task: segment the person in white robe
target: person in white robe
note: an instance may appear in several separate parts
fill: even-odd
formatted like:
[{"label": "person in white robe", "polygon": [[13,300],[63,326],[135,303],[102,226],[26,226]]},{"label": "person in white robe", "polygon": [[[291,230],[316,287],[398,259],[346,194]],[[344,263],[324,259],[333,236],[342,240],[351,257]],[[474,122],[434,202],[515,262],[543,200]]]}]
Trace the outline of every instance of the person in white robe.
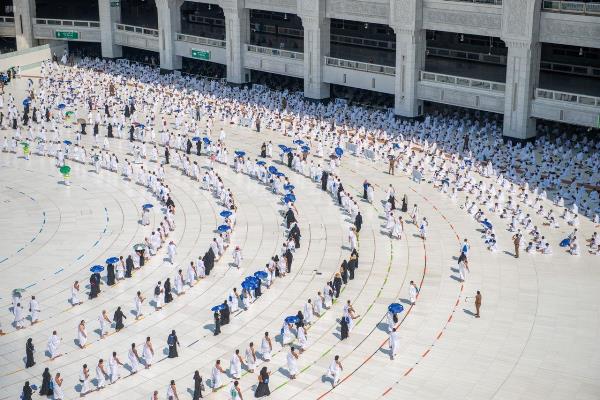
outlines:
[{"label": "person in white robe", "polygon": [[77,334],[79,346],[83,349],[86,346],[88,337],[87,331],[85,325],[85,321],[81,320],[80,324],[78,325],[78,329]]},{"label": "person in white robe", "polygon": [[150,210],[147,208],[143,208],[142,211],[142,215],[141,222],[143,226],[151,225],[150,224]]},{"label": "person in white robe", "polygon": [[310,325],[312,322],[314,314],[314,309],[313,304],[311,299],[308,299],[304,306],[303,310],[304,322],[305,324]]},{"label": "person in white robe", "polygon": [[332,386],[334,387],[340,382],[341,378],[341,373],[343,369],[341,362],[339,360],[339,355],[336,355],[332,361],[329,367],[327,372],[328,374],[332,379]]},{"label": "person in white robe", "polygon": [[106,385],[106,379],[108,375],[106,372],[103,359],[100,359],[96,367],[97,388],[98,390],[104,388]]},{"label": "person in white robe", "polygon": [[287,366],[288,372],[290,376],[290,379],[295,379],[299,371],[298,367],[297,360],[299,356],[294,347],[290,347],[290,351],[287,355]]},{"label": "person in white robe", "polygon": [[138,291],[134,299],[134,304],[136,316],[136,320],[138,320],[143,314],[142,305],[145,299],[141,294],[141,291]]},{"label": "person in white robe", "polygon": [[415,305],[417,296],[419,291],[417,287],[414,282],[415,281],[410,281],[409,290],[409,296],[411,304],[411,305]]},{"label": "person in white robe", "polygon": [[63,380],[60,376],[60,373],[57,373],[52,382],[54,384],[52,385],[53,391],[54,400],[60,400],[64,399],[64,392],[62,386]]},{"label": "person in white robe", "polygon": [[223,386],[223,375],[224,371],[220,364],[220,360],[216,360],[215,364],[212,368],[211,373],[212,391],[215,392],[221,387]]},{"label": "person in white robe", "polygon": [[82,370],[79,377],[79,381],[81,384],[80,395],[85,395],[92,390],[92,385],[91,387],[89,368],[88,370],[87,364],[83,364]]},{"label": "person in white robe", "polygon": [[298,344],[300,352],[301,354],[307,348],[308,344],[307,336],[306,331],[303,326],[299,326],[297,330],[297,334]]},{"label": "person in white robe", "polygon": [[39,318],[40,308],[39,304],[34,295],[32,297],[29,304],[29,308],[31,315],[31,325],[35,324],[35,323],[39,322]]},{"label": "person in white robe", "polygon": [[102,311],[98,318],[99,323],[100,327],[100,338],[103,339],[107,334],[108,329],[112,323],[113,322],[109,319],[108,314],[106,310],[102,310]]},{"label": "person in white robe", "polygon": [[389,339],[390,357],[393,360],[399,349],[399,335],[396,328],[393,328],[389,335]]},{"label": "person in white robe", "polygon": [[285,345],[292,343],[294,341],[294,337],[291,331],[290,324],[286,323],[285,321],[282,327],[282,344]]},{"label": "person in white robe", "polygon": [[229,373],[232,378],[236,379],[240,379],[242,370],[242,358],[239,353],[239,349],[236,349],[230,360],[230,364]]},{"label": "person in white robe", "polygon": [[142,358],[144,359],[145,367],[146,369],[150,367],[151,366],[153,362],[154,352],[150,337],[146,337],[146,343],[145,341],[142,353]]},{"label": "person in white robe", "polygon": [[170,241],[168,246],[167,249],[167,250],[169,261],[172,265],[174,264],[174,260],[176,252],[176,246],[173,241]]},{"label": "person in white robe", "polygon": [[53,331],[52,335],[49,338],[47,344],[47,350],[50,355],[50,359],[52,360],[61,355],[62,354],[58,353],[58,348],[60,344],[62,339],[58,337],[57,332],[58,331]]},{"label": "person in white robe", "polygon": [[239,246],[236,246],[233,253],[233,263],[235,267],[239,269],[240,267],[241,262],[243,258],[242,259],[242,254],[241,250]]},{"label": "person in white robe", "polygon": [[272,342],[269,336],[268,337],[268,332],[265,332],[265,334],[261,342],[261,355],[264,361],[270,361],[271,359],[272,347]]},{"label": "person in white robe", "polygon": [[135,374],[138,371],[140,362],[139,361],[139,355],[138,355],[136,347],[135,348],[135,343],[132,343],[131,347],[129,350],[128,355],[129,363],[131,370],[131,374]]},{"label": "person in white robe", "polygon": [[24,313],[20,303],[17,303],[15,307],[14,305],[13,312],[14,318],[13,322],[16,329],[19,330],[24,328],[23,323],[24,317]]},{"label": "person in white robe", "polygon": [[349,230],[348,237],[350,249],[350,251],[352,251],[356,249],[358,245],[358,241],[356,233],[356,228],[352,226]]},{"label": "person in white robe", "polygon": [[174,282],[174,287],[177,294],[180,295],[185,294],[184,290],[183,289],[183,284],[184,286],[183,279],[182,270],[180,269],[179,268],[178,272],[175,277]]},{"label": "person in white robe", "polygon": [[250,342],[249,346],[246,348],[245,353],[245,361],[246,367],[249,372],[253,373],[255,369],[257,360],[256,358],[256,354],[254,348],[253,342]]},{"label": "person in white robe", "polygon": [[119,367],[123,365],[119,359],[118,358],[116,352],[113,352],[111,357],[109,359],[109,364],[110,376],[111,384],[113,384],[120,378],[120,374]]}]

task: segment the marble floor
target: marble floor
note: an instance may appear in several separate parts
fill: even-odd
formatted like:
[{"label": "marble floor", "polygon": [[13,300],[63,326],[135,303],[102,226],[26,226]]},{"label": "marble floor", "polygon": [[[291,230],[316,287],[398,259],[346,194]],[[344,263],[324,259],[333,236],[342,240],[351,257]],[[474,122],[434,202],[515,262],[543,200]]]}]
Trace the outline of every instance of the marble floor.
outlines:
[{"label": "marble floor", "polygon": [[[140,225],[140,205],[157,201],[147,189],[104,169],[97,175],[92,166],[71,162],[71,186],[65,186],[52,158],[33,155],[27,161],[18,153],[0,153],[0,220],[2,228],[0,247],[0,323],[6,335],[0,338],[0,399],[17,399],[25,381],[39,385],[44,367],[63,375],[65,399],[79,398],[81,366],[86,362],[95,381],[95,364],[115,351],[124,364],[119,381],[84,397],[92,399],[148,399],[154,389],[163,400],[170,380],[176,381],[180,399],[192,399],[194,370],[198,370],[206,382],[217,358],[226,370],[236,348],[243,354],[251,340],[257,347],[266,330],[277,340],[284,318],[299,311],[309,297],[313,299],[349,255],[347,235],[351,219],[318,184],[271,159],[296,187],[302,246],[295,251],[292,272],[277,281],[247,310],[235,315],[219,336],[213,336],[212,306],[222,302],[234,286],[260,268],[279,250],[286,234],[281,198],[253,179],[219,163],[215,168],[232,191],[239,209],[231,243],[242,247],[244,257],[239,270],[231,267],[231,247],[217,264],[212,274],[159,311],[146,304],[144,318],[136,320],[132,304],[137,290],[150,299],[155,285],[204,253],[222,221],[219,200],[175,168],[165,168],[176,206],[176,228],[169,237],[178,245],[174,265],[166,261],[164,248],[131,278],[106,288],[97,299],[86,300],[75,308],[68,301],[73,280],[88,281],[90,265],[103,264],[107,257],[130,254],[132,245],[141,241],[162,218],[159,206],[152,209],[150,226]],[[358,200],[362,195],[362,182],[367,178],[375,187],[375,203],[358,201],[364,221],[359,240],[360,262],[355,279],[345,286],[339,300],[308,329],[308,348],[299,356],[297,379],[289,380],[286,363],[288,347],[275,340],[271,361],[264,363],[272,373],[269,385],[274,399],[566,399],[600,399],[600,258],[584,252],[572,257],[557,245],[571,229],[566,226],[546,232],[555,254],[523,254],[516,260],[512,255],[511,234],[504,229],[505,221],[495,219],[500,250],[491,254],[482,243],[480,226],[459,207],[463,197],[453,200],[427,183],[415,184],[406,174],[388,175],[386,165],[345,154],[338,172],[347,191]],[[384,229],[382,199],[389,184],[419,207],[430,223],[427,239],[422,241],[414,224],[407,224],[401,240],[391,239]],[[262,141],[291,145],[293,139],[271,131],[260,132],[227,124],[227,145],[257,158]],[[18,331],[11,325],[12,289],[22,287],[25,304],[35,294],[41,309],[41,322]],[[385,312],[391,302],[405,303],[398,325],[402,349],[394,360],[390,360]],[[129,374],[127,352],[133,342],[140,350],[147,336],[152,337],[156,354],[151,368]],[[121,305],[127,317],[124,330],[100,340],[97,317],[103,308],[111,315]],[[339,341],[339,320],[348,299],[360,315],[348,339]],[[463,237],[471,241],[470,273],[464,283],[457,279],[456,260]],[[45,353],[46,341],[54,329],[62,339],[61,356],[51,361]],[[339,355],[344,369],[341,383],[334,388],[326,372],[334,356]],[[258,375],[245,371],[239,380],[244,398],[252,398]],[[166,358],[167,336],[175,328],[181,345],[178,359]],[[37,365],[24,369],[26,338],[33,338]],[[127,140],[111,139],[110,150],[123,159],[129,158]],[[88,346],[82,350],[77,344],[77,326],[82,319],[88,323]],[[408,286],[412,279],[421,290],[415,306],[409,304]],[[473,296],[480,289],[483,299],[481,318],[474,318]],[[581,237],[589,238],[598,227],[582,218]],[[231,377],[226,377],[224,388],[205,397],[226,400]],[[21,99],[24,79],[7,89]],[[72,128],[64,130],[63,139],[74,139]],[[202,166],[206,156],[190,156]],[[90,134],[82,140],[91,148]],[[13,134],[7,129],[0,137]]]}]

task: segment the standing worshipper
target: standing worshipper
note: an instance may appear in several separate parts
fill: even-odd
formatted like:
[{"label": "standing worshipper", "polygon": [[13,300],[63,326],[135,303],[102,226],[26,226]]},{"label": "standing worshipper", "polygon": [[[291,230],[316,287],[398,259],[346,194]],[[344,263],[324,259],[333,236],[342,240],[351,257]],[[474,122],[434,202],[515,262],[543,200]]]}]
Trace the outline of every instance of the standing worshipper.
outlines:
[{"label": "standing worshipper", "polygon": [[111,382],[109,383],[114,384],[120,377],[119,366],[120,366],[124,365],[122,363],[117,356],[117,355],[116,351],[113,351],[112,355],[109,359],[109,363],[110,377]]},{"label": "standing worshipper", "polygon": [[75,281],[71,289],[71,296],[70,301],[72,306],[74,306],[82,304],[82,302],[79,298],[80,289],[79,282]]},{"label": "standing worshipper", "polygon": [[170,303],[173,299],[173,297],[171,291],[171,287],[170,278],[167,278],[164,284],[164,302],[165,304]]},{"label": "standing worshipper", "polygon": [[128,256],[125,263],[126,268],[125,275],[126,278],[131,278],[132,276],[132,271],[134,268],[134,263],[131,255],[128,255]]},{"label": "standing worshipper", "polygon": [[25,368],[29,368],[34,366],[35,364],[34,357],[34,353],[35,349],[33,344],[32,342],[32,338],[28,338],[26,344],[26,357]]},{"label": "standing worshipper", "polygon": [[38,302],[35,297],[36,296],[32,296],[29,305],[29,310],[31,314],[31,325],[33,325],[40,321],[39,320],[40,307]]},{"label": "standing worshipper", "polygon": [[167,399],[170,400],[179,400],[178,394],[176,388],[175,381],[171,379],[170,384],[167,389]]},{"label": "standing worshipper", "polygon": [[176,347],[180,345],[175,331],[176,330],[172,330],[171,334],[169,335],[167,340],[168,348],[168,358],[174,358],[178,357],[178,352]]},{"label": "standing worshipper", "polygon": [[23,329],[24,328],[23,323],[24,318],[23,314],[23,310],[20,303],[15,304],[17,305],[13,308],[14,319],[13,323],[17,330]]},{"label": "standing worshipper", "polygon": [[161,281],[158,281],[158,282],[154,289],[154,294],[155,310],[159,310],[162,309],[162,296],[163,290],[161,286]]},{"label": "standing worshipper", "polygon": [[85,321],[81,320],[79,325],[78,326],[77,336],[78,338],[78,343],[81,349],[85,348],[85,347],[87,343],[87,331],[85,325]]},{"label": "standing worshipper", "polygon": [[389,334],[389,338],[390,358],[393,360],[399,349],[399,335],[395,326]]},{"label": "standing worshipper", "polygon": [[261,368],[258,378],[258,384],[255,391],[255,398],[265,397],[270,395],[271,393],[268,385],[271,373],[268,371],[266,366]]},{"label": "standing worshipper", "polygon": [[342,364],[339,360],[339,355],[335,355],[334,359],[330,365],[328,371],[328,376],[329,374],[332,378],[332,386],[334,387],[340,382],[341,378],[341,373],[343,370]]},{"label": "standing worshipper", "polygon": [[104,364],[103,359],[100,359],[96,367],[97,389],[99,390],[105,387],[106,383],[106,380],[108,376],[105,369],[104,368]]},{"label": "standing worshipper", "polygon": [[58,353],[58,346],[60,345],[62,338],[57,337],[57,331],[55,330],[49,338],[47,344],[47,350],[50,355],[50,359],[53,360],[58,357],[62,355],[61,353]]},{"label": "standing worshipper", "polygon": [[26,381],[24,385],[20,399],[23,400],[32,400],[32,396],[33,392],[32,388],[30,386],[29,381]]},{"label": "standing worshipper", "polygon": [[198,400],[202,397],[203,399],[202,392],[204,389],[204,385],[202,381],[202,377],[200,375],[198,370],[196,370],[193,377],[194,383],[193,399],[191,400]]},{"label": "standing worshipper", "polygon": [[351,253],[350,258],[348,261],[347,267],[349,274],[349,279],[352,280],[354,279],[354,272],[358,267],[358,253],[355,248]]},{"label": "standing worshipper", "polygon": [[299,371],[297,363],[297,360],[299,356],[294,347],[292,346],[290,349],[290,351],[287,355],[287,364],[288,372],[290,376],[290,379],[296,379],[296,375],[297,375]]},{"label": "standing worshipper", "polygon": [[128,353],[129,364],[131,369],[131,374],[135,374],[138,371],[140,360],[137,350],[135,346],[135,343],[132,343]]},{"label": "standing worshipper", "polygon": [[482,296],[479,290],[476,292],[475,301],[476,312],[475,316],[476,318],[480,318],[480,311],[482,300]]},{"label": "standing worshipper", "polygon": [[123,318],[127,318],[123,312],[122,311],[120,306],[119,305],[113,316],[113,320],[115,323],[115,328],[116,332],[117,332],[124,328],[123,319]]},{"label": "standing worshipper", "polygon": [[134,304],[136,316],[136,320],[143,316],[142,308],[142,304],[145,299],[141,294],[141,291],[137,291],[137,293],[134,299]]},{"label": "standing worshipper", "polygon": [[144,358],[145,368],[147,369],[152,365],[153,361],[154,354],[153,345],[152,345],[150,336],[149,335],[146,339],[143,350],[142,354],[143,360]]},{"label": "standing worshipper", "polygon": [[343,316],[340,321],[340,340],[344,340],[348,338],[349,336],[348,318],[344,316]]},{"label": "standing worshipper", "polygon": [[57,372],[52,382],[52,384],[54,395],[54,400],[60,400],[64,399],[64,393],[62,387],[63,379],[60,374],[61,373]]},{"label": "standing worshipper", "polygon": [[272,347],[272,342],[268,332],[265,332],[264,336],[261,342],[261,355],[264,361],[270,361],[271,357]]},{"label": "standing worshipper", "polygon": [[110,263],[107,266],[107,285],[111,286],[115,284],[115,269],[114,264]]},{"label": "standing worshipper", "polygon": [[416,300],[419,290],[415,284],[414,281],[410,281],[409,288],[409,294],[411,306],[416,304]]},{"label": "standing worshipper", "polygon": [[87,366],[87,364],[83,364],[81,374],[80,372],[79,380],[81,384],[80,396],[84,396],[85,395],[92,390],[90,380],[90,375],[89,370]]},{"label": "standing worshipper", "polygon": [[221,332],[220,325],[221,327],[220,315],[218,311],[215,311],[213,315],[214,317],[215,326],[214,331],[214,336],[216,336],[220,334]]},{"label": "standing worshipper", "polygon": [[217,359],[214,366],[212,368],[211,373],[212,391],[215,392],[221,387],[223,386],[222,378],[222,374],[224,374],[224,371],[220,364],[220,361],[221,360]]},{"label": "standing worshipper", "polygon": [[102,310],[102,312],[98,319],[100,326],[100,339],[103,339],[107,333],[108,328],[112,323],[112,322],[109,318],[107,313],[106,310]]},{"label": "standing worshipper", "polygon": [[241,367],[243,362],[242,358],[239,353],[240,353],[239,349],[236,349],[235,352],[230,361],[230,365],[229,372],[230,376],[235,379],[240,379],[241,377],[242,368]]},{"label": "standing worshipper", "polygon": [[49,396],[53,395],[53,391],[51,385],[51,383],[52,377],[49,371],[49,368],[45,368],[43,373],[42,376],[42,383],[41,385],[39,394],[43,396]]},{"label": "standing worshipper", "polygon": [[359,210],[355,218],[354,225],[356,229],[356,230],[357,235],[360,231],[363,223],[363,219],[361,214]]}]

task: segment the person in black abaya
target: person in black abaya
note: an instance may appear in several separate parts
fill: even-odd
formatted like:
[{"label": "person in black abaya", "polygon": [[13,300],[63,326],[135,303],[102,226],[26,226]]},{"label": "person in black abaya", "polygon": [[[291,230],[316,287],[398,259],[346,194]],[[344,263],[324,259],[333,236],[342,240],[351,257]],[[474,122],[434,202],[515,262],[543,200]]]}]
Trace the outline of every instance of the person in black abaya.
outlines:
[{"label": "person in black abaya", "polygon": [[188,137],[186,144],[186,154],[189,155],[191,154],[191,152],[193,145],[191,139]]},{"label": "person in black abaya", "polygon": [[227,325],[230,321],[230,310],[226,300],[225,300],[223,304],[224,307],[220,310],[220,315],[221,325]]},{"label": "person in black abaya", "polygon": [[167,146],[165,146],[164,157],[165,155],[165,164],[169,164],[169,155],[170,157],[169,147]]},{"label": "person in black abaya", "polygon": [[110,262],[107,266],[107,285],[111,286],[115,284],[115,269],[114,264],[110,264]]},{"label": "person in black abaya", "polygon": [[99,283],[100,282],[98,273],[93,273],[90,277],[90,289],[89,298],[92,299],[97,297],[100,292]]},{"label": "person in black abaya", "polygon": [[98,135],[99,133],[99,125],[96,121],[96,123],[94,123],[93,129],[93,133],[94,137]]},{"label": "person in black abaya", "polygon": [[127,319],[125,315],[122,311],[120,305],[115,312],[113,318],[114,323],[115,321],[115,328],[117,332],[124,328],[123,319],[123,318]]},{"label": "person in black abaya", "polygon": [[322,173],[321,182],[321,187],[323,191],[327,191],[327,183],[329,174],[327,171],[323,171]]},{"label": "person in black abaya", "polygon": [[25,367],[28,368],[32,367],[35,365],[34,356],[34,350],[35,352],[34,346],[32,342],[32,338],[28,338],[26,344],[26,360]]},{"label": "person in black abaya", "polygon": [[177,345],[178,346],[180,345],[179,344],[177,336],[175,330],[172,330],[171,334],[168,337],[167,342],[169,350],[168,351],[168,358],[174,358],[178,357]]},{"label": "person in black abaya", "polygon": [[287,229],[289,229],[292,223],[297,222],[293,211],[290,207],[290,209],[288,209],[285,215]]},{"label": "person in black abaya", "polygon": [[203,388],[204,390],[204,386],[202,382],[202,378],[200,375],[198,370],[196,370],[193,377],[194,381],[194,386],[193,399],[191,400],[197,400],[201,398],[203,398],[202,393]]},{"label": "person in black abaya", "polygon": [[45,368],[45,369],[42,375],[42,383],[41,385],[39,394],[43,396],[49,396],[53,395],[53,391],[50,386],[50,383],[52,379],[52,377],[49,371],[49,368]]},{"label": "person in black abaya", "polygon": [[341,199],[341,194],[344,190],[343,186],[340,182],[339,188],[338,186],[337,196],[338,204],[340,205],[342,204]]},{"label": "person in black abaya", "polygon": [[107,126],[107,131],[108,129],[107,135],[109,138],[113,138],[114,137],[113,132],[113,127],[111,123],[108,123]]},{"label": "person in black abaya", "polygon": [[291,151],[287,153],[287,162],[288,168],[292,168],[293,155]]},{"label": "person in black abaya", "polygon": [[288,235],[288,239],[292,238],[294,240],[295,246],[296,249],[300,248],[300,241],[301,235],[300,230],[297,224],[294,224]]},{"label": "person in black abaya", "polygon": [[334,294],[335,298],[339,298],[340,293],[342,284],[342,280],[340,274],[341,273],[336,273],[333,282]]},{"label": "person in black abaya", "polygon": [[220,315],[218,311],[215,311],[213,315],[215,324],[214,335],[215,336],[219,335],[221,333],[221,329],[220,328],[221,324]]},{"label": "person in black abaya", "polygon": [[32,388],[30,386],[29,381],[26,381],[23,388],[22,394],[20,399],[23,400],[32,400],[32,396],[33,392]]},{"label": "person in black abaya", "polygon": [[173,297],[171,291],[171,285],[170,278],[167,278],[164,284],[164,302],[165,304],[170,303],[173,299]]},{"label": "person in black abaya", "polygon": [[267,154],[266,153],[267,148],[266,143],[263,142],[262,146],[261,144],[261,148],[260,157],[262,158],[266,158]]},{"label": "person in black abaya", "polygon": [[352,280],[354,279],[354,272],[358,267],[358,254],[356,250],[357,249],[354,249],[351,254],[348,263],[349,279]]},{"label": "person in black abaya", "polygon": [[211,274],[210,273],[214,266],[215,259],[215,255],[213,250],[209,246],[209,250],[204,254],[203,260],[205,267],[205,272],[207,276]]},{"label": "person in black abaya", "polygon": [[348,329],[348,325],[346,317],[342,317],[340,323],[340,335],[341,335],[340,339],[343,340],[347,339],[348,337],[349,330]]},{"label": "person in black abaya", "polygon": [[361,229],[363,221],[360,211],[356,215],[354,223],[356,230],[357,233],[359,233]]},{"label": "person in black abaya", "polygon": [[134,140],[134,127],[132,124],[129,129],[129,138],[130,142],[133,142]]},{"label": "person in black abaya", "polygon": [[203,141],[200,140],[196,141],[196,155],[199,156],[201,155],[201,152],[202,142]]},{"label": "person in black abaya", "polygon": [[271,394],[268,384],[269,384],[269,378],[270,374],[267,370],[267,367],[262,367],[260,371],[258,379],[259,383],[258,384],[255,393],[255,398],[258,398],[268,396]]},{"label": "person in black abaya", "polygon": [[344,285],[347,284],[348,280],[348,264],[346,260],[343,260],[343,261],[340,268],[340,273],[342,281]]},{"label": "person in black abaya", "polygon": [[125,118],[129,118],[130,116],[130,112],[129,107],[130,106],[126,105],[125,104],[124,113]]},{"label": "person in black abaya", "polygon": [[389,197],[389,201],[391,205],[391,210],[395,210],[396,208],[395,197],[396,196],[392,195]]},{"label": "person in black abaya", "polygon": [[407,212],[407,208],[408,204],[407,196],[405,195],[404,194],[402,201],[402,206],[401,211],[403,212]]},{"label": "person in black abaya", "polygon": [[132,276],[132,271],[134,267],[134,263],[132,258],[131,255],[128,255],[128,256],[125,263],[126,268],[125,275],[126,278],[131,278]]},{"label": "person in black abaya", "polygon": [[291,271],[292,264],[293,260],[293,255],[289,248],[288,248],[284,254],[285,259],[286,258],[287,269],[287,273],[290,273]]}]

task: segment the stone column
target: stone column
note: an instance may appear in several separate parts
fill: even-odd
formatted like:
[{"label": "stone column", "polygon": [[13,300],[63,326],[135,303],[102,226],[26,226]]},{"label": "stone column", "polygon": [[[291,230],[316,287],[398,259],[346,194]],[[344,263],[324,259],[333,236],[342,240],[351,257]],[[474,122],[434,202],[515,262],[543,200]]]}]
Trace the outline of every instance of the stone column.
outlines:
[{"label": "stone column", "polygon": [[325,17],[325,0],[302,0],[298,5],[299,15],[302,21],[304,33],[304,97],[311,99],[322,100],[330,97],[330,85],[323,82],[323,73],[324,57],[329,55],[330,47],[330,19]]},{"label": "stone column", "polygon": [[101,33],[101,47],[102,57],[109,58],[117,58],[122,56],[122,46],[116,45],[114,43],[114,36],[115,24],[120,22],[121,14],[120,0],[98,0],[99,10],[99,18]]},{"label": "stone column", "polygon": [[249,71],[244,68],[243,58],[245,51],[245,47],[249,40],[250,26],[249,9],[244,8],[244,1],[240,0],[224,1],[222,5],[224,11],[226,32],[226,50],[227,72],[227,80],[230,84],[239,85],[246,83],[249,79]]},{"label": "stone column", "polygon": [[160,64],[160,69],[169,71],[181,69],[182,65],[181,57],[176,55],[175,48],[176,33],[181,31],[181,23],[180,8],[184,0],[156,0],[158,18],[159,40]]},{"label": "stone column", "polygon": [[502,38],[508,47],[505,98],[503,136],[511,138],[526,140],[535,137],[535,118],[531,118],[531,104],[534,92],[539,82],[539,68],[541,47],[539,41],[539,25],[541,9],[541,0],[503,0]]},{"label": "stone column", "polygon": [[36,17],[36,13],[35,0],[13,0],[15,25],[16,41],[17,50],[23,50],[37,45],[37,41],[34,39],[33,30],[33,21],[32,19]]},{"label": "stone column", "polygon": [[540,43],[513,41],[506,42],[508,48],[505,97],[503,136],[525,140],[536,136],[536,123],[535,118],[531,117],[531,103],[533,98],[534,90],[539,84],[539,68],[541,48]]},{"label": "stone column", "polygon": [[396,53],[395,100],[394,111],[396,115],[413,118],[423,114],[423,102],[418,99],[417,92],[417,84],[419,80],[420,72],[425,67],[426,38],[422,23],[422,0],[390,0],[390,25],[396,33]]}]

